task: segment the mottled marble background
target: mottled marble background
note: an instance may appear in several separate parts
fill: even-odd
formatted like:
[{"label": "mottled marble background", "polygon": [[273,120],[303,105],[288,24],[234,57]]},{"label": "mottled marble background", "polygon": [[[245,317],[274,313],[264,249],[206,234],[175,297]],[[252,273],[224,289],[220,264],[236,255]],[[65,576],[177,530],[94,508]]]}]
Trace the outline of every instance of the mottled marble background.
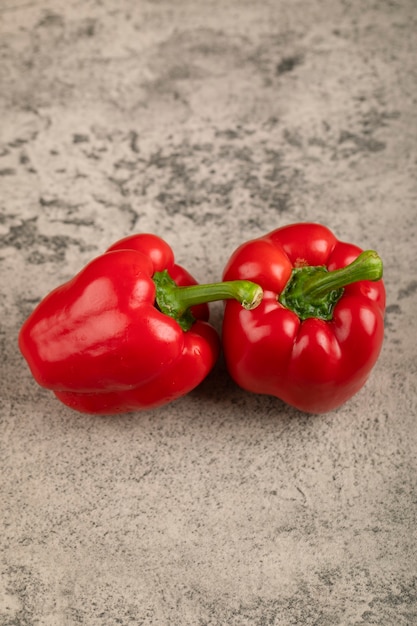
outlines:
[{"label": "mottled marble background", "polygon": [[[1,344],[0,567],[0,626],[144,625],[169,626],[411,626],[417,623],[416,479],[417,259],[417,6],[414,0],[152,0],[0,0],[0,340]],[[309,418],[272,398],[247,394],[232,384],[221,361],[200,388],[173,404],[153,412],[108,418],[83,417],[71,412],[34,383],[16,347],[18,329],[38,301],[117,239],[138,231],[152,231],[168,239],[182,263],[201,281],[216,280],[233,249],[244,240],[299,219],[325,222],[340,238],[379,251],[384,261],[388,301],[384,350],[365,388],[337,412]],[[222,307],[212,305],[212,321],[220,330]]]}]

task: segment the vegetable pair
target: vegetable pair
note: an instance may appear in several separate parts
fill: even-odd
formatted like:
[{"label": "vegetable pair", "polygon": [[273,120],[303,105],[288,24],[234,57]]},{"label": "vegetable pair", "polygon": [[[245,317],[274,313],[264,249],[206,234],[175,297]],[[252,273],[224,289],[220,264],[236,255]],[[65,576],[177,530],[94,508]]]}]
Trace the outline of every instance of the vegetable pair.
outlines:
[{"label": "vegetable pair", "polygon": [[242,245],[234,252],[226,266],[222,283],[199,285],[185,269],[175,263],[172,249],[159,237],[149,234],[139,234],[122,239],[92,261],[74,278],[45,297],[22,326],[19,336],[19,346],[37,383],[53,391],[63,403],[80,412],[108,414],[153,408],[167,403],[191,391],[207,376],[219,357],[220,343],[216,330],[208,324],[209,312],[207,302],[226,299],[222,340],[227,367],[233,379],[242,387],[252,392],[273,395],[304,411],[320,414],[340,406],[362,387],[377,359],[382,345],[385,299],[381,261],[377,254],[340,241],[323,225],[303,223],[284,227]]}]

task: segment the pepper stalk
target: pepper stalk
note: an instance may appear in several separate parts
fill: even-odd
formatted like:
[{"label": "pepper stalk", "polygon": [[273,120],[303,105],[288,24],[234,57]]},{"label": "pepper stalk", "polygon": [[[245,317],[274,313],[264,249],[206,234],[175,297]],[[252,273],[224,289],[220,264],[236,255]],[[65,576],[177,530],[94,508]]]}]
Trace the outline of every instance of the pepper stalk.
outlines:
[{"label": "pepper stalk", "polygon": [[244,309],[251,310],[255,308],[261,303],[263,296],[263,289],[255,283],[245,280],[237,280],[206,284],[200,284],[188,286],[178,286],[166,270],[154,273],[153,278],[156,288],[156,304],[162,312],[176,320],[184,331],[189,330],[195,320],[189,308],[197,305],[221,300],[234,299],[238,301]]},{"label": "pepper stalk", "polygon": [[383,266],[382,261],[376,251],[366,249],[353,262],[342,268],[330,271],[324,266],[310,266],[294,268],[288,283],[278,299],[282,305],[296,313],[302,321],[312,317],[330,321],[333,316],[334,307],[343,295],[344,289],[347,285],[364,280],[377,281],[381,279],[383,274]]}]

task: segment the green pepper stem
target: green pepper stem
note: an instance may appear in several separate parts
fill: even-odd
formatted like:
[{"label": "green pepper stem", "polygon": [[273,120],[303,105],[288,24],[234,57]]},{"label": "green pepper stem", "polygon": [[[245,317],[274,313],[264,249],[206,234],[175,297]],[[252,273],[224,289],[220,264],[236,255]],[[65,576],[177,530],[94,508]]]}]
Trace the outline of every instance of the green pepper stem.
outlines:
[{"label": "green pepper stem", "polygon": [[350,284],[365,280],[376,281],[382,278],[383,270],[382,261],[377,253],[371,249],[361,253],[351,264],[337,270],[328,271],[325,266],[308,266],[294,268],[291,276],[285,288],[279,297],[279,301],[282,305],[296,313],[300,319],[317,318],[328,321],[332,319],[335,305],[343,295],[343,288]]},{"label": "green pepper stem", "polygon": [[156,303],[161,311],[177,320],[184,330],[189,330],[194,320],[189,310],[192,306],[222,300],[235,299],[247,310],[252,310],[259,305],[263,297],[263,291],[260,286],[250,281],[244,280],[226,281],[224,282],[186,286],[178,286],[165,270],[154,274],[153,279],[156,286]]},{"label": "green pepper stem", "polygon": [[382,260],[376,252],[372,250],[366,250],[359,255],[352,263],[340,269],[312,275],[309,280],[304,283],[303,288],[303,293],[305,297],[313,300],[324,296],[331,291],[342,288],[350,284],[364,280],[376,281],[382,278],[383,272]]},{"label": "green pepper stem", "polygon": [[257,285],[249,281],[237,281],[228,281],[221,283],[217,283],[177,287],[173,291],[178,308],[178,312],[182,313],[187,309],[198,304],[230,299],[234,299],[240,302],[243,307],[248,310],[255,308],[259,304],[263,294],[262,289]]}]

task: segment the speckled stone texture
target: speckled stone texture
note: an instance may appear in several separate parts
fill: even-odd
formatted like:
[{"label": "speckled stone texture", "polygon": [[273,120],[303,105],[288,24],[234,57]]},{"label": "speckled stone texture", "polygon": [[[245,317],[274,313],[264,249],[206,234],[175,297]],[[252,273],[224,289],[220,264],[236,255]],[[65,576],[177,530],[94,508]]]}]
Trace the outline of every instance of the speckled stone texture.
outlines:
[{"label": "speckled stone texture", "polygon": [[[226,0],[0,0],[0,339],[1,343],[0,570],[0,626],[143,626],[412,626],[417,624],[417,465],[416,461],[417,267],[417,12],[415,0]],[[314,418],[296,411],[273,398],[245,393],[230,380],[221,359],[209,378],[190,395],[156,411],[113,417],[81,416],[64,407],[33,381],[16,345],[20,325],[40,299],[119,238],[138,231],[152,231],[168,239],[178,258],[200,282],[218,279],[231,252],[241,242],[290,222],[323,221],[342,239],[379,251],[384,261],[388,302],[383,352],[365,388],[338,411]],[[213,304],[212,321],[220,331],[222,306]]]}]

